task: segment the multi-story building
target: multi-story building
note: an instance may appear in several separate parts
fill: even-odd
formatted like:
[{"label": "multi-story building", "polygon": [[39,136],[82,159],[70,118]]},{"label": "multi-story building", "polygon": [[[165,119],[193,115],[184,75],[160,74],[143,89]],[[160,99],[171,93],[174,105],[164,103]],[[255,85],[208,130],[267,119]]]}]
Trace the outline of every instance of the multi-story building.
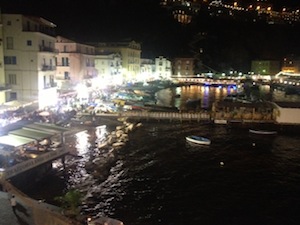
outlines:
[{"label": "multi-story building", "polygon": [[173,62],[173,76],[176,77],[193,77],[195,76],[194,67],[194,58],[175,58]]},{"label": "multi-story building", "polygon": [[58,53],[56,60],[56,74],[55,78],[58,85],[58,89],[61,91],[70,90],[74,90],[78,84],[82,84],[90,87],[97,77],[97,71],[95,68],[95,48],[92,46],[75,42],[61,36],[56,37],[55,47]]},{"label": "multi-story building", "polygon": [[39,17],[27,16],[19,14],[2,14],[3,34],[3,46],[4,54],[5,76],[6,83],[11,84],[11,91],[6,93],[6,101],[10,101],[15,100],[23,102],[38,102],[39,109],[47,106],[56,104],[57,100],[57,94],[56,85],[54,81],[56,69],[55,64],[55,58],[56,54],[54,46],[55,42],[55,29],[56,25],[51,22]]},{"label": "multi-story building", "polygon": [[282,72],[289,73],[298,73],[299,75],[300,71],[300,59],[299,57],[289,56],[285,58],[284,57],[283,63],[281,69]]},{"label": "multi-story building", "polygon": [[4,60],[3,43],[3,35],[2,26],[3,28],[2,20],[1,11],[0,14],[0,104],[2,104],[6,102],[6,95],[7,89],[5,77],[4,64]]},{"label": "multi-story building", "polygon": [[280,72],[280,62],[275,60],[255,60],[251,62],[251,70],[254,74],[259,75],[265,76],[266,75],[274,75]]},{"label": "multi-story building", "polygon": [[122,66],[123,70],[122,72],[125,79],[125,80],[130,81],[135,81],[140,72],[141,50],[141,44],[134,41],[131,41],[127,42],[119,42],[97,43],[93,43],[93,44],[96,48],[97,54],[101,54],[107,52],[119,53],[122,59]]},{"label": "multi-story building", "polygon": [[166,58],[162,56],[158,56],[160,57],[155,58],[155,70],[156,78],[159,79],[164,79],[168,80],[171,79],[172,73],[171,61]]},{"label": "multi-story building", "polygon": [[122,67],[122,61],[121,57],[119,53],[106,52],[102,52],[102,54],[96,52],[95,61],[95,67],[98,72],[98,77],[101,84],[106,85],[111,84],[115,85],[119,85],[123,84]]},{"label": "multi-story building", "polygon": [[145,82],[150,81],[156,79],[155,74],[155,65],[154,60],[150,59],[142,58],[141,61],[141,70],[140,74],[137,79],[139,81]]}]

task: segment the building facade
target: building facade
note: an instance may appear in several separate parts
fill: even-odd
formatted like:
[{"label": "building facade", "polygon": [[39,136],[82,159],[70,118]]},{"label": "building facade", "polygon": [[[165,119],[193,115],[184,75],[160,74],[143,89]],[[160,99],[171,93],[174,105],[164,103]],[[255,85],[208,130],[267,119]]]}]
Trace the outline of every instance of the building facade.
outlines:
[{"label": "building facade", "polygon": [[193,77],[195,76],[194,67],[194,59],[192,58],[175,58],[173,61],[173,75],[175,78],[180,77]]},{"label": "building facade", "polygon": [[11,87],[11,91],[6,93],[6,101],[37,102],[39,103],[39,108],[43,108],[47,106],[56,104],[57,100],[57,93],[55,81],[55,71],[56,73],[55,60],[56,54],[54,45],[55,43],[55,29],[56,25],[42,18],[38,17],[25,16],[20,14],[2,14],[3,32],[3,48],[4,54],[5,80]]},{"label": "building facade", "polygon": [[155,72],[155,65],[154,60],[150,59],[142,58],[141,61],[141,70],[140,74],[137,79],[139,81],[144,82],[151,81],[155,79],[156,79]]},{"label": "building facade", "polygon": [[95,67],[95,48],[89,45],[78,43],[69,39],[65,38],[61,36],[56,36],[55,48],[58,53],[56,59],[56,74],[55,78],[58,85],[58,89],[61,91],[72,90],[76,89],[76,85],[82,84],[87,86],[91,86],[93,82],[97,77],[98,73]]},{"label": "building facade", "polygon": [[95,67],[98,72],[99,83],[100,82],[104,85],[112,84],[115,85],[119,85],[123,84],[124,80],[122,73],[123,69],[122,68],[122,61],[121,57],[119,53],[114,53],[108,52],[106,53],[102,52],[102,54],[96,52],[95,61]]},{"label": "building facade", "polygon": [[92,44],[96,47],[97,54],[101,54],[106,52],[119,53],[122,59],[122,72],[123,76],[126,81],[135,81],[139,75],[140,71],[141,57],[141,44],[134,41],[129,41],[127,42],[116,42],[100,43],[96,43]]},{"label": "building facade", "polygon": [[166,58],[162,56],[158,56],[160,57],[155,58],[155,69],[156,79],[168,80],[171,79],[172,73],[172,68],[171,61]]},{"label": "building facade", "polygon": [[4,61],[3,43],[3,29],[2,31],[3,26],[2,21],[2,16],[0,11],[0,104],[4,104],[6,101],[6,97],[7,87],[5,78]]},{"label": "building facade", "polygon": [[300,71],[300,58],[292,56],[287,56],[289,57],[285,57],[283,60],[281,71],[287,73],[298,73],[299,75]]},{"label": "building facade", "polygon": [[280,66],[280,62],[275,60],[255,60],[251,62],[251,70],[254,74],[259,75],[271,75],[271,76],[276,74],[279,72],[280,72],[281,67]]}]

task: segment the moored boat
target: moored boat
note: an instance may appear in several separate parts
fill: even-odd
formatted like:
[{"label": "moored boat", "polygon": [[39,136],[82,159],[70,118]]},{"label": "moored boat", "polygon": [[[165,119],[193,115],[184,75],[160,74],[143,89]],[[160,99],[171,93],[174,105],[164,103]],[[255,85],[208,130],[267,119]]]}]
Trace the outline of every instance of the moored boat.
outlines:
[{"label": "moored boat", "polygon": [[89,225],[96,225],[100,224],[113,225],[124,225],[124,223],[123,222],[119,220],[106,217],[101,217],[96,219],[88,218],[87,223]]},{"label": "moored boat", "polygon": [[211,140],[207,138],[201,136],[191,135],[186,137],[186,141],[188,141],[192,143],[204,145],[209,145],[211,144]]},{"label": "moored boat", "polygon": [[259,130],[249,129],[249,132],[253,134],[259,134],[268,135],[272,135],[277,134],[277,131],[262,130]]},{"label": "moored boat", "polygon": [[227,120],[223,119],[215,119],[214,122],[216,124],[226,124],[229,122]]}]

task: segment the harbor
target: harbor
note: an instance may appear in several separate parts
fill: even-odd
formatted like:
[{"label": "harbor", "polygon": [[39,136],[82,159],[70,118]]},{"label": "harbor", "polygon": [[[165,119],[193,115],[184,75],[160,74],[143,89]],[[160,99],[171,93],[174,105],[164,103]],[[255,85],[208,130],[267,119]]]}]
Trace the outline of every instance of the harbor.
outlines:
[{"label": "harbor", "polygon": [[[2,178],[13,180],[19,174],[24,174],[25,171],[30,171],[35,168],[43,174],[52,167],[45,166],[49,165],[53,162],[57,163],[57,159],[61,159],[59,164],[67,168],[72,168],[71,164],[75,157],[76,161],[81,161],[85,166],[85,176],[95,179],[104,185],[111,176],[111,169],[118,165],[118,159],[120,155],[133,144],[130,138],[138,133],[129,134],[136,129],[143,129],[144,124],[154,126],[165,125],[171,127],[175,126],[190,127],[198,126],[200,128],[210,126],[214,129],[219,129],[217,125],[222,125],[220,129],[232,129],[233,126],[240,124],[239,129],[245,129],[245,124],[248,127],[260,127],[266,124],[278,125],[278,118],[284,116],[284,111],[279,116],[277,109],[273,103],[267,102],[251,104],[240,102],[223,102],[200,96],[201,100],[194,109],[186,109],[175,111],[168,110],[163,111],[164,108],[173,108],[171,104],[159,105],[159,109],[156,107],[145,110],[129,110],[114,112],[92,112],[85,109],[76,113],[76,117],[71,117],[65,128],[60,128],[56,127],[58,134],[63,131],[67,132],[70,130],[79,137],[91,136],[95,138],[88,141],[91,147],[83,146],[81,151],[75,144],[74,136],[70,134],[63,138],[58,136],[57,140],[64,142],[66,137],[66,148],[59,148],[55,151],[43,151],[43,153],[35,158],[19,163],[15,167],[7,168]],[[23,124],[23,128],[31,131],[26,132],[15,130],[10,130],[11,134],[24,136],[28,139],[32,138],[40,141],[44,138],[48,138],[51,134],[49,125],[42,130],[43,125],[38,123]],[[86,204],[89,205],[91,200],[95,195],[96,190],[91,186],[92,190],[87,186],[92,185],[89,180],[81,181],[86,186],[82,190],[86,195]],[[85,212],[85,219],[90,216],[96,218],[112,217],[124,222],[121,218],[111,214],[93,211],[92,213]],[[182,101],[181,104],[191,97],[191,94],[183,95],[184,91],[202,90],[202,87],[197,86],[195,87],[180,87],[182,91],[180,96]],[[172,99],[162,93],[163,98],[159,102],[172,102],[175,98],[176,91],[167,91],[167,93],[172,93]],[[29,195],[33,197],[32,201],[36,202],[35,195],[40,191],[33,189],[34,193],[30,192]],[[112,126],[111,130],[107,130],[106,124],[112,121],[115,121]],[[93,154],[94,158],[90,158],[84,162],[85,158],[84,154]],[[44,135],[34,135],[33,129],[40,130]],[[217,87],[212,87],[209,93],[216,93]],[[215,138],[211,138],[213,149],[215,144]],[[40,170],[40,165],[44,165],[46,171]],[[55,129],[52,126],[52,134]],[[210,136],[209,132],[205,134]],[[74,171],[75,174],[80,171]],[[16,191],[13,193],[20,193]]]},{"label": "harbor", "polygon": [[[285,218],[298,219],[295,210],[283,210],[280,216],[277,212],[278,208],[283,208],[297,204],[297,192],[293,192],[290,198],[282,205],[282,194],[291,194],[288,190],[298,190],[296,180],[298,173],[292,173],[288,171],[298,171],[299,155],[297,149],[299,139],[296,131],[288,136],[279,130],[277,135],[268,136],[249,133],[249,126],[239,126],[217,125],[189,122],[179,123],[143,121],[141,126],[129,134],[126,145],[110,154],[111,145],[106,145],[104,136],[110,136],[112,132],[103,127],[86,126],[86,130],[75,136],[68,137],[68,143],[81,143],[71,148],[82,157],[67,162],[67,166],[70,170],[66,182],[74,186],[86,194],[83,210],[86,214],[98,217],[106,216],[120,220],[125,224],[158,224],[162,222],[177,224],[183,224],[182,216],[190,223],[197,223],[213,224],[219,222],[227,225],[247,219],[246,225],[259,221],[272,224],[273,220],[286,224],[291,224]],[[56,190],[60,179],[48,179],[49,183],[45,180],[39,183],[40,188],[34,188],[29,195],[40,196],[41,189]],[[186,142],[185,137],[192,134],[207,137],[212,141],[209,146],[195,146]],[[103,160],[108,159],[111,163],[109,168],[100,166],[98,157]],[[235,215],[236,210],[242,210],[243,214],[237,214],[234,221],[228,218],[228,214]],[[181,214],[173,216],[174,209],[178,210]],[[44,199],[50,200],[52,196],[44,195]],[[219,207],[220,203],[226,211],[221,211]],[[277,204],[268,204],[271,200]],[[200,216],[187,216],[191,214]],[[191,207],[187,208],[188,203]]]}]

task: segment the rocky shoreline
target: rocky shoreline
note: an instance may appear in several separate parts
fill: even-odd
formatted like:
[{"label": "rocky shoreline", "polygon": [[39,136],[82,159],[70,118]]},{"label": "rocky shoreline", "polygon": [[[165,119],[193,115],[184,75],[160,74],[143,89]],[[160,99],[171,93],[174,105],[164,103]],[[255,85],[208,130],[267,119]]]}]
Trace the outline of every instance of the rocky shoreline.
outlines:
[{"label": "rocky shoreline", "polygon": [[98,180],[104,181],[108,176],[111,168],[116,162],[117,160],[117,153],[124,148],[129,140],[128,134],[143,124],[140,123],[131,123],[124,120],[122,125],[116,126],[116,130],[107,135],[106,140],[99,142],[96,141],[95,145],[98,150],[98,155],[94,155],[94,159],[92,161],[86,162],[85,167],[86,171]]},{"label": "rocky shoreline", "polygon": [[[106,125],[100,125],[100,127],[103,126],[116,127],[112,131],[106,134],[105,137],[100,140],[95,140],[95,143],[90,146],[89,152],[92,152],[92,156],[90,156],[90,160],[86,161],[82,163],[80,156],[78,155],[77,159],[73,160],[66,164],[67,168],[76,167],[78,163],[82,164],[84,172],[82,172],[82,176],[79,183],[74,184],[72,188],[75,188],[81,191],[83,198],[81,209],[82,214],[86,214],[93,217],[106,216],[104,215],[100,214],[104,212],[98,212],[97,207],[97,203],[95,203],[93,197],[99,195],[101,183],[106,181],[111,174],[111,170],[115,167],[118,162],[119,158],[119,152],[125,149],[129,141],[130,135],[133,132],[137,129],[143,125],[139,122],[130,122],[125,118],[119,118],[117,119],[104,121]],[[104,124],[103,121],[100,124]]]}]

